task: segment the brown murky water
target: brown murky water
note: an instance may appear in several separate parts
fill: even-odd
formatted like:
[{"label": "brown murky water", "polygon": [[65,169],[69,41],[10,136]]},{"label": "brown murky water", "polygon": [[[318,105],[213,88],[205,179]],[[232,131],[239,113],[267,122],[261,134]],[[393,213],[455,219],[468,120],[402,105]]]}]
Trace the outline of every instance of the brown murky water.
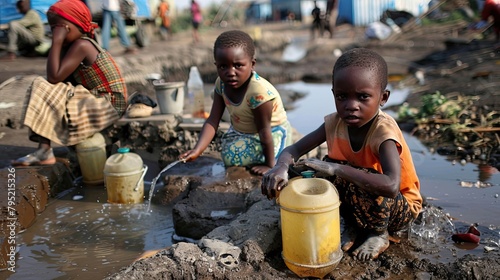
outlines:
[{"label": "brown murky water", "polygon": [[[170,207],[152,204],[149,213],[146,211],[147,203],[135,205],[110,204],[106,202],[106,191],[102,188],[77,188],[58,199],[51,202],[47,208],[38,218],[34,225],[18,236],[19,257],[16,263],[16,273],[0,272],[0,279],[101,279],[117,271],[122,267],[129,264],[145,251],[162,248],[172,244],[173,227]],[[500,220],[500,174],[497,170],[470,163],[455,163],[443,156],[432,153],[415,138],[406,134],[406,140],[410,146],[420,180],[422,193],[433,204],[443,209],[449,216],[455,226],[477,223],[488,233],[484,237],[485,242],[499,242]],[[329,85],[308,85],[299,83],[286,86],[299,90],[307,90],[312,92],[297,104],[297,108],[289,112],[291,124],[304,134],[317,128],[323,120],[323,116],[333,111],[334,107]],[[421,238],[417,237],[416,241],[425,245],[423,253],[435,253],[435,259],[443,262],[454,256],[468,254],[483,254],[483,246],[460,247],[450,243],[449,232],[453,230],[449,222],[441,221]],[[220,164],[206,166],[194,172],[219,177],[224,168]],[[153,161],[145,159],[149,169],[146,181],[154,178],[159,170]],[[188,174],[193,172],[178,165],[165,174]],[[443,245],[449,252],[443,256]],[[391,98],[398,95],[393,92]]]}]

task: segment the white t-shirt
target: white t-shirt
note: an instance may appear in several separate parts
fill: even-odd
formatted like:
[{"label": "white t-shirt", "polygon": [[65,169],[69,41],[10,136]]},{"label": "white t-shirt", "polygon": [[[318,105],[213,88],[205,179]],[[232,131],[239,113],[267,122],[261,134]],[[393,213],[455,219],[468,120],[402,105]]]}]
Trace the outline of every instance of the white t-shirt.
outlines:
[{"label": "white t-shirt", "polygon": [[103,8],[104,10],[113,11],[120,11],[120,4],[119,0],[103,0]]}]

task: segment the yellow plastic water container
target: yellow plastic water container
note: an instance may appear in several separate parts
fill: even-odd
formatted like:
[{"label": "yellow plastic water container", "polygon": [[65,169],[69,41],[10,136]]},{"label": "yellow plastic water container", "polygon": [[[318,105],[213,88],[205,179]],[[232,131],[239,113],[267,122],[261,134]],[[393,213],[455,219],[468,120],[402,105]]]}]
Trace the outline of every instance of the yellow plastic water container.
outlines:
[{"label": "yellow plastic water container", "polygon": [[82,175],[82,180],[85,185],[102,185],[104,181],[104,177],[103,170],[106,160],[106,155],[105,140],[101,133],[95,133],[93,136],[88,138],[82,142],[76,145],[77,156],[81,171]]},{"label": "yellow plastic water container", "polygon": [[117,153],[109,157],[106,161],[104,169],[105,186],[107,190],[108,202],[113,203],[129,204],[142,203],[144,200],[144,183],[143,178],[147,171],[147,166],[143,164],[142,158],[137,154],[130,152],[130,148],[119,148]]},{"label": "yellow plastic water container", "polygon": [[340,204],[338,192],[332,183],[322,178],[295,178],[290,180],[287,186],[280,192],[278,200],[280,207],[283,249],[282,256],[288,268],[300,277],[313,277],[322,278],[335,269],[343,255],[340,244],[341,237],[340,230],[340,219],[339,208]]}]

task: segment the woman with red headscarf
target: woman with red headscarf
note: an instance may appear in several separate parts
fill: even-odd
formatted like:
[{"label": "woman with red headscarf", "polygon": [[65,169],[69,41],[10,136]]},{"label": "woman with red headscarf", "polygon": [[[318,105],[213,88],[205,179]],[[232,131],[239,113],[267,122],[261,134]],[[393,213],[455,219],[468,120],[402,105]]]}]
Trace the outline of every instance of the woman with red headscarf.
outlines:
[{"label": "woman with red headscarf", "polygon": [[24,116],[24,124],[30,128],[30,140],[38,142],[38,149],[34,152],[11,163],[15,165],[55,164],[56,160],[51,147],[51,141],[66,146],[76,145],[100,131],[110,126],[122,115],[126,108],[127,93],[126,84],[115,62],[109,53],[99,46],[94,39],[94,29],[97,25],[93,23],[89,9],[81,0],[60,0],[50,7],[47,13],[47,17],[52,31],[52,43],[47,62],[47,80],[38,76],[33,82],[29,90],[30,96]]},{"label": "woman with red headscarf", "polygon": [[486,0],[484,4],[483,9],[481,13],[481,19],[483,23],[484,23],[488,22],[489,18],[493,18],[493,25],[496,36],[496,39],[498,43],[500,40],[500,0]]}]

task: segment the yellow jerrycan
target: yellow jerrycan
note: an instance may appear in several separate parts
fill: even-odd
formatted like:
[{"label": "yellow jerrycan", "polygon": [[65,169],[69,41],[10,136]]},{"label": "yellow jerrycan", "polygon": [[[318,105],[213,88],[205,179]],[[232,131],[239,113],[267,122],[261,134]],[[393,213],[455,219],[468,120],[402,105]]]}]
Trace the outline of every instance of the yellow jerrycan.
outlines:
[{"label": "yellow jerrycan", "polygon": [[142,203],[144,200],[144,182],[143,180],[148,168],[144,165],[141,157],[137,154],[130,152],[130,148],[119,148],[116,154],[111,155],[107,160],[104,168],[105,186],[107,190],[108,202],[113,203],[129,204]]},{"label": "yellow jerrycan", "polygon": [[335,269],[343,256],[340,244],[341,237],[340,230],[340,219],[339,208],[340,204],[338,192],[332,183],[325,179],[319,178],[302,178],[298,177],[290,180],[287,186],[281,191],[277,202],[280,206],[280,211],[283,249],[282,254],[285,263],[290,270],[300,277],[311,277],[322,278]]},{"label": "yellow jerrycan", "polygon": [[101,133],[95,133],[94,135],[88,138],[82,142],[76,145],[77,156],[80,168],[82,175],[82,180],[85,185],[102,185],[104,181],[104,177],[103,170],[105,164],[106,158],[106,149],[105,140]]}]

